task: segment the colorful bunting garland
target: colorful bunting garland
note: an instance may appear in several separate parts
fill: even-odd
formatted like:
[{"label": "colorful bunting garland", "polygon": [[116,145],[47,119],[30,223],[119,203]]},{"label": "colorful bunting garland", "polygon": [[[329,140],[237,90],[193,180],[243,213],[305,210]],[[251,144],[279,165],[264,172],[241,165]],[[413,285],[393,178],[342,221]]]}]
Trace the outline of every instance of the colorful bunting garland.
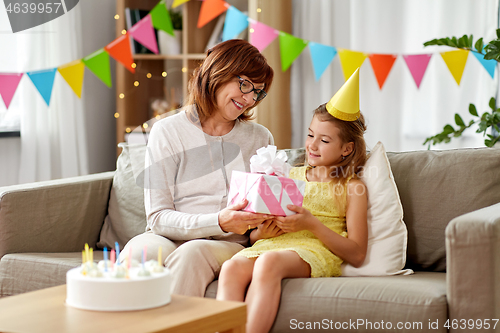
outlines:
[{"label": "colorful bunting garland", "polygon": [[[244,30],[249,28],[249,42],[263,52],[278,36],[282,71],[287,71],[308,45],[315,79],[319,80],[338,53],[343,73],[346,80],[368,57],[380,89],[382,89],[398,56],[393,54],[368,54],[352,50],[342,49],[309,41],[275,29],[252,19],[223,0],[204,0],[201,6],[197,26],[201,28],[219,15],[226,13],[222,37],[224,41],[234,38]],[[155,28],[174,36],[172,24],[165,0],[161,0],[148,14],[125,33],[101,49],[83,58],[55,68],[26,73],[48,106],[50,102],[56,71],[60,74],[77,96],[81,98],[85,67],[89,68],[102,82],[112,87],[109,55],[128,69],[131,73],[135,73],[134,61],[131,49],[131,37],[158,55],[158,46],[154,31]],[[460,84],[470,50],[456,50],[440,53],[444,61],[457,84]],[[418,89],[423,79],[432,54],[403,54],[403,58]],[[8,108],[24,73],[0,73],[0,95]],[[472,53],[493,79],[497,63],[495,60],[485,60],[483,55],[477,52]],[[174,0],[173,9],[191,0]]]}]

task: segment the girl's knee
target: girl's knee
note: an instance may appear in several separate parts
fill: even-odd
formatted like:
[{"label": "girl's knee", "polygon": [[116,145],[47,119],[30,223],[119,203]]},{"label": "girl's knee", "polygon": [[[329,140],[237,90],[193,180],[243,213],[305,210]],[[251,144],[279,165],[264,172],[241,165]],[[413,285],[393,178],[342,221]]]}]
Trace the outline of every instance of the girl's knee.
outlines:
[{"label": "girl's knee", "polygon": [[240,279],[252,274],[251,273],[251,262],[242,258],[235,258],[227,260],[223,264],[221,270],[220,276],[224,278],[231,277],[231,278]]},{"label": "girl's knee", "polygon": [[281,261],[279,252],[267,252],[263,254],[256,260],[253,278],[262,278],[266,279],[275,277],[279,278],[281,276],[280,263]]}]

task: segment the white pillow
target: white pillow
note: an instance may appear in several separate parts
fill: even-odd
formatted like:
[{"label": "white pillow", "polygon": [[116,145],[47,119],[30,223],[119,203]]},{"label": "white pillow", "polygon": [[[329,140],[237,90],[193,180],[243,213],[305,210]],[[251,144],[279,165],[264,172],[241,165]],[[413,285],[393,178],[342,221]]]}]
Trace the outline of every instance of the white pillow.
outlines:
[{"label": "white pillow", "polygon": [[366,257],[362,267],[356,268],[345,262],[342,266],[342,276],[377,276],[403,274],[407,275],[413,273],[411,269],[403,270],[406,261],[407,239],[407,229],[403,219],[403,210],[398,191],[383,144],[379,141],[371,151],[360,178],[367,187],[368,199],[368,247]]}]

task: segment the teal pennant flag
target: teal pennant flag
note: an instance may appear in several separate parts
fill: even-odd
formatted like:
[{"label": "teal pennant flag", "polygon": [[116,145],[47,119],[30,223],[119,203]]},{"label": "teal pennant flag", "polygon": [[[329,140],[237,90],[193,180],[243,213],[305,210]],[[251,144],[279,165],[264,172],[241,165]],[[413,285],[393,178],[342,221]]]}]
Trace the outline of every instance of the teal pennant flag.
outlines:
[{"label": "teal pennant flag", "polygon": [[337,51],[335,47],[325,45],[313,42],[309,42],[309,47],[316,81],[318,81],[337,53]]},{"label": "teal pennant flag", "polygon": [[496,70],[497,61],[493,59],[489,60],[484,59],[484,56],[485,55],[474,52],[471,53],[476,57],[486,70],[492,78],[494,78],[495,68]]},{"label": "teal pennant flag", "polygon": [[225,41],[232,39],[238,36],[243,30],[247,29],[248,25],[249,25],[248,20],[248,16],[244,14],[234,7],[232,6],[227,9],[225,20],[223,31],[222,40]]},{"label": "teal pennant flag", "polygon": [[43,70],[41,71],[27,72],[27,74],[46,103],[48,107],[49,106],[54,83],[55,75],[57,68]]}]

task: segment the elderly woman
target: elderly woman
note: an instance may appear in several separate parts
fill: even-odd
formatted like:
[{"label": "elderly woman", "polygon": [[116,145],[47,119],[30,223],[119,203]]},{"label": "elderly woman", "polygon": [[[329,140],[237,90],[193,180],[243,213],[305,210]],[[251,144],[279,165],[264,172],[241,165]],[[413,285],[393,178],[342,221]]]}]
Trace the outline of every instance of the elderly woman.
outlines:
[{"label": "elderly woman", "polygon": [[233,170],[249,172],[249,159],[260,148],[273,143],[273,136],[264,126],[248,121],[252,115],[251,110],[265,98],[273,79],[273,71],[263,56],[254,46],[243,40],[230,40],[219,44],[208,51],[205,60],[194,72],[189,84],[187,106],[179,113],[156,122],[150,132],[146,156],[145,189],[145,208],[147,216],[147,232],[131,239],[122,252],[125,257],[132,246],[132,257],[139,259],[142,248],[147,244],[149,253],[153,254],[161,245],[165,266],[171,270],[173,278],[173,293],[196,296],[204,296],[207,285],[217,277],[223,262],[248,245],[248,230],[256,227],[271,217],[264,214],[257,214],[240,211],[248,203],[242,201],[226,208],[231,174]]}]

